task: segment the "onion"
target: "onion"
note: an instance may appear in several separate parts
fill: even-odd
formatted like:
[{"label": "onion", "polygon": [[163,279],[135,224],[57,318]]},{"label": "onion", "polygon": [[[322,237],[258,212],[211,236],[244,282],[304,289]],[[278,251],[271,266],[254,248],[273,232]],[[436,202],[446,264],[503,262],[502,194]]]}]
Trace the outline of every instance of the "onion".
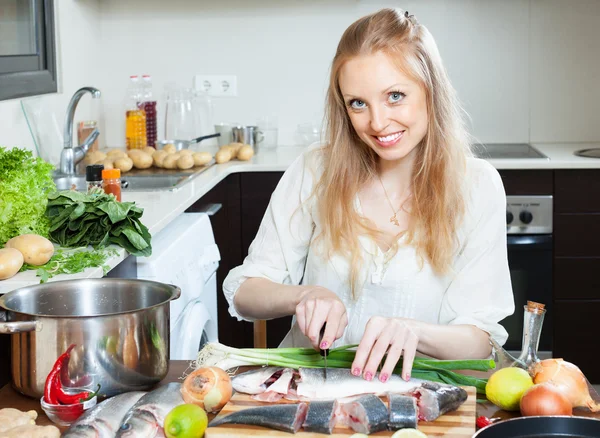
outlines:
[{"label": "onion", "polygon": [[570,401],[550,382],[537,384],[526,390],[521,399],[520,404],[520,411],[523,416],[552,415],[572,415],[572,407]]},{"label": "onion", "polygon": [[579,368],[575,365],[562,359],[547,359],[534,364],[530,371],[535,384],[547,382],[551,381],[559,392],[563,394],[569,401],[572,407],[587,407],[593,412],[600,412],[600,404],[593,400],[590,394],[586,378]]},{"label": "onion", "polygon": [[196,369],[185,378],[181,390],[183,398],[186,403],[192,403],[200,406],[208,412],[217,412],[221,410],[230,399],[232,395],[232,384],[229,375],[222,369],[217,367],[211,366]]}]

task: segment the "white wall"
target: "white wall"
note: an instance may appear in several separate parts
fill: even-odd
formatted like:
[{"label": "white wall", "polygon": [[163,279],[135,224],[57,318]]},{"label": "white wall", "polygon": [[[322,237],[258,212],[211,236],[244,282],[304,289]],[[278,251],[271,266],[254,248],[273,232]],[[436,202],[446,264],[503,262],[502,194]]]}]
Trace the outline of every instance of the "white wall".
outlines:
[{"label": "white wall", "polygon": [[[72,93],[80,86],[89,84],[101,88],[107,121],[105,133],[109,145],[122,145],[123,129],[122,103],[128,76],[132,74],[152,74],[160,98],[167,81],[191,86],[194,74],[236,74],[238,79],[238,98],[215,99],[215,121],[255,122],[261,115],[278,114],[280,124],[280,144],[294,144],[294,130],[300,122],[321,121],[324,95],[330,63],[341,33],[356,18],[385,6],[399,6],[408,10],[430,29],[437,41],[454,84],[472,120],[472,131],[479,140],[487,142],[569,142],[600,141],[600,2],[596,0],[410,0],[402,2],[366,0],[58,0],[62,84],[65,91],[64,106]],[[17,103],[0,103],[0,123],[14,128],[0,138],[0,142],[27,145],[30,141]]]}]

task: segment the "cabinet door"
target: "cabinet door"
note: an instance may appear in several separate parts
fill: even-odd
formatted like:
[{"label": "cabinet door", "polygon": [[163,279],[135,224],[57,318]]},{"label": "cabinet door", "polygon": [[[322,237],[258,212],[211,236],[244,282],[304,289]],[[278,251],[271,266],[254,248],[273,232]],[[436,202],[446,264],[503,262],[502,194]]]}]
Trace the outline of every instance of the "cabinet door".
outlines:
[{"label": "cabinet door", "polygon": [[600,311],[600,300],[580,300],[576,301],[558,300],[555,302],[554,317],[554,340],[553,357],[560,358],[573,363],[579,367],[591,383],[600,383],[600,369],[597,365],[594,350],[598,346],[597,321]]},{"label": "cabinet door", "polygon": [[210,203],[217,203],[223,206],[211,219],[215,240],[221,255],[221,259],[217,273],[217,296],[219,341],[226,345],[239,348],[251,348],[253,344],[253,324],[248,322],[239,322],[229,314],[227,302],[222,292],[223,282],[230,270],[242,263],[241,221],[240,198],[240,174],[234,174],[226,178],[189,208],[189,212],[201,211],[204,205]]},{"label": "cabinet door", "polygon": [[[270,200],[271,196],[284,172],[249,172],[241,174],[241,196],[242,230],[242,244],[243,258],[247,255],[249,247],[255,237]],[[267,321],[267,347],[272,348],[277,347],[283,339],[291,327],[291,317],[284,317]]]}]

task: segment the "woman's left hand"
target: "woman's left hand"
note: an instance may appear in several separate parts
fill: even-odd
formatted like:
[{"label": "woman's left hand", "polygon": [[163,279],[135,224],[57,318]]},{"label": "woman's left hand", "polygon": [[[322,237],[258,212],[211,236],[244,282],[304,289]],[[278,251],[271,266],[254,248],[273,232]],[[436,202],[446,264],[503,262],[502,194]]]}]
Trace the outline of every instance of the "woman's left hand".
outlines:
[{"label": "woman's left hand", "polygon": [[378,379],[383,382],[388,380],[401,356],[403,355],[402,378],[408,382],[419,341],[419,331],[416,321],[403,318],[390,318],[375,316],[370,318],[357,350],[351,369],[353,375],[358,376],[362,374],[366,380],[372,380],[384,356],[387,351],[387,357]]}]

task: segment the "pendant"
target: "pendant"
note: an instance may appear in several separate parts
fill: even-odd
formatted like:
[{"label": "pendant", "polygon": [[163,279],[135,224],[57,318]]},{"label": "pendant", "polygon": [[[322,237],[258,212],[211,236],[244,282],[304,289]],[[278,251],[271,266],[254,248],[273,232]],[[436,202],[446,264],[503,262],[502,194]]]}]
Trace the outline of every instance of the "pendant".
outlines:
[{"label": "pendant", "polygon": [[395,226],[399,226],[399,222],[396,216],[396,212],[390,219],[390,222],[394,224]]}]

